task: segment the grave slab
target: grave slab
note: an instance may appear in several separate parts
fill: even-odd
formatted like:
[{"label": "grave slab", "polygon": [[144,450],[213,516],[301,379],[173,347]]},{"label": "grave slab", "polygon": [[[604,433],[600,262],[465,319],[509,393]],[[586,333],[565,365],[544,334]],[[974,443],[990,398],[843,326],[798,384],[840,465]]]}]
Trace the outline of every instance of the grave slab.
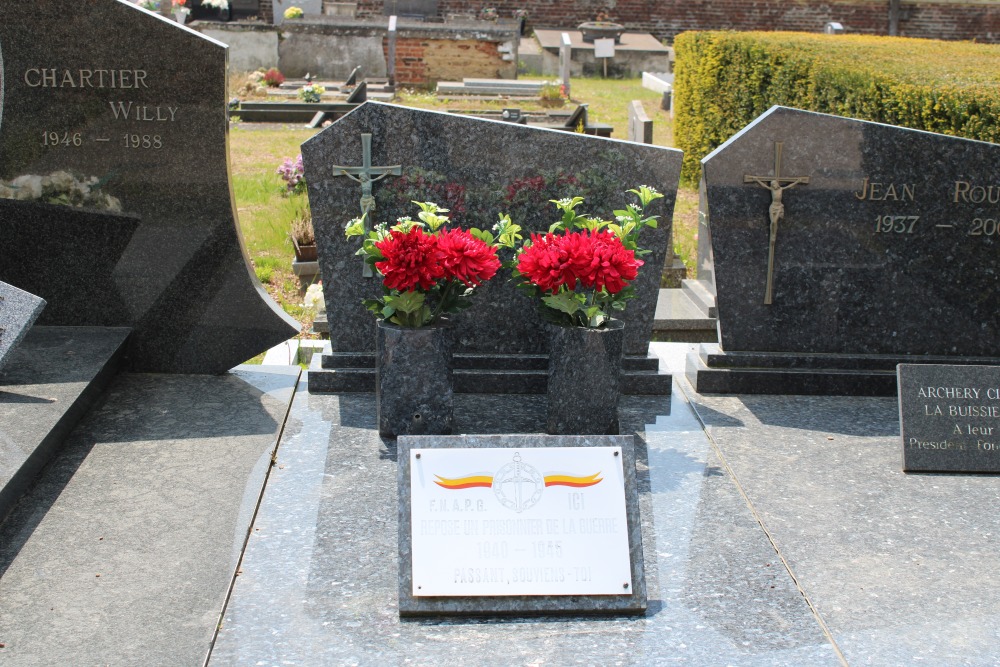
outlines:
[{"label": "grave slab", "polygon": [[28,332],[45,305],[45,301],[30,293],[16,287],[0,281],[0,369],[2,369],[12,352]]},{"label": "grave slab", "polygon": [[[230,190],[227,145],[227,47],[172,21],[117,0],[67,4],[50,0],[38,3],[0,3],[0,278],[47,300],[42,324],[65,326],[124,326],[132,329],[127,363],[133,371],[221,373],[296,333],[297,325],[268,298],[248,267]],[[63,249],[57,253],[43,252],[48,243]],[[10,277],[31,276],[31,286]],[[33,252],[35,237],[42,240],[40,252]],[[87,248],[99,247],[92,263]]]},{"label": "grave slab", "polygon": [[130,665],[192,665],[205,663],[240,557],[300,371],[295,367],[242,367],[222,376],[121,374],[102,403],[76,427],[58,458],[0,528],[0,635],[4,665],[73,664]]},{"label": "grave slab", "polygon": [[93,327],[48,327],[36,326],[27,335],[0,373],[0,521],[7,515],[36,478],[44,466],[60,449],[65,439],[78,422],[99,399],[123,366],[128,329]]},{"label": "grave slab", "polygon": [[1000,653],[1000,556],[994,546],[1000,520],[990,509],[1000,504],[1000,478],[994,475],[908,474],[902,472],[898,408],[895,397],[690,395],[693,406],[784,560],[844,657],[844,664],[901,665],[990,665]]},{"label": "grave slab", "polygon": [[[357,239],[345,239],[344,224],[361,213],[362,184],[341,174],[341,166],[372,165],[370,192],[375,202],[375,222],[393,222],[399,217],[416,215],[414,201],[433,201],[451,211],[452,222],[462,227],[492,228],[503,211],[528,232],[545,231],[558,217],[549,200],[578,195],[587,200],[580,210],[610,217],[613,211],[636,199],[626,191],[647,183],[666,195],[651,205],[648,213],[661,216],[658,228],[645,230],[639,244],[653,251],[644,257],[647,267],[633,284],[638,295],[620,317],[626,322],[626,355],[646,359],[658,290],[658,270],[666,255],[681,158],[680,151],[493,121],[369,102],[302,144],[329,322],[339,322],[331,331],[331,352],[324,356],[324,369],[339,369],[342,356],[373,352],[375,320],[360,302],[381,294],[378,279],[363,277]],[[459,333],[456,352],[489,357],[495,370],[508,368],[512,357],[546,354],[548,344],[535,302],[507,286],[503,273],[478,290],[472,308],[452,318]],[[340,385],[319,386],[321,373],[314,371],[313,391],[344,391]],[[362,135],[370,135],[370,153],[364,157]],[[659,384],[661,393],[669,392],[668,378]]]},{"label": "grave slab", "polygon": [[[721,348],[691,358],[688,374],[700,392],[894,394],[895,388],[892,363],[995,364],[1000,360],[1000,317],[996,308],[998,259],[997,187],[992,184],[1000,146],[914,130],[775,106],[703,160],[711,227],[713,271],[717,295]],[[853,359],[859,372],[853,373],[843,359]]]},{"label": "grave slab", "polygon": [[[682,398],[629,397],[622,400],[623,433],[636,435],[637,475],[650,608],[644,616],[591,619],[580,617],[400,621],[398,614],[396,448],[375,431],[373,396],[366,394],[314,394],[298,392],[274,469],[209,665],[216,666],[283,662],[309,664],[444,664],[483,665],[540,663],[563,664],[570,655],[592,664],[793,665],[840,665],[790,578],[778,567],[776,555]],[[543,396],[456,395],[456,428],[465,431],[527,433],[545,417]]]}]

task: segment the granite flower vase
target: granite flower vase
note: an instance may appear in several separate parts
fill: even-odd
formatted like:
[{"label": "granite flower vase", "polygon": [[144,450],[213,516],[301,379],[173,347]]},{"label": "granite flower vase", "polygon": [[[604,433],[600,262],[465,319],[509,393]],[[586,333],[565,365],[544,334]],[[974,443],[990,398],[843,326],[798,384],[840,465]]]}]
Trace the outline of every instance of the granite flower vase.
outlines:
[{"label": "granite flower vase", "polygon": [[444,322],[417,328],[404,327],[378,320],[376,332],[376,409],[379,432],[381,436],[394,437],[400,435],[451,434],[453,426],[453,393],[452,372],[453,332],[448,323]]},{"label": "granite flower vase", "polygon": [[548,324],[550,345],[547,395],[548,405],[546,431],[553,435],[594,435],[619,434],[618,407],[620,388],[620,378],[624,345],[624,322],[612,319],[603,328],[566,327]]}]

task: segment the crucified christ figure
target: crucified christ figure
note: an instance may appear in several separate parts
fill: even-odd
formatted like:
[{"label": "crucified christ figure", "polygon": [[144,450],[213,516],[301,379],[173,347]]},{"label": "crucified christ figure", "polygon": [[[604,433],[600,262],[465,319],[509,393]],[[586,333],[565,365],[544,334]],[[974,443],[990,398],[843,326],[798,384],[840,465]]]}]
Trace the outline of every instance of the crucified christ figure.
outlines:
[{"label": "crucified christ figure", "polygon": [[783,143],[775,141],[775,167],[773,176],[760,176],[744,175],[744,183],[753,182],[771,191],[772,200],[769,206],[768,213],[770,222],[769,239],[769,250],[766,285],[764,301],[764,305],[771,305],[773,301],[773,283],[775,247],[779,223],[784,217],[785,210],[782,199],[783,191],[791,188],[799,184],[809,184],[809,177],[780,177],[782,150]]}]

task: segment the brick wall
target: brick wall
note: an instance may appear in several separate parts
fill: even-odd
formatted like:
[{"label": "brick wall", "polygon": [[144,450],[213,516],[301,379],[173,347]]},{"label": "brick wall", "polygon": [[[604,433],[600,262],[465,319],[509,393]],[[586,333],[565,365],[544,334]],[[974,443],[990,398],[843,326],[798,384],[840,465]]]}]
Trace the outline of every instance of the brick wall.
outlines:
[{"label": "brick wall", "polygon": [[262,21],[269,23],[274,23],[273,10],[273,0],[259,0],[259,15]]},{"label": "brick wall", "polygon": [[[579,0],[573,3],[560,0],[438,0],[439,16],[455,13],[477,14],[484,6],[495,7],[502,18],[510,17],[516,9],[527,9],[529,27],[548,28],[571,28],[585,21],[593,20],[602,8],[609,7],[610,18],[633,30],[649,32],[661,39],[671,40],[677,33],[689,30],[728,29],[739,30],[785,30],[819,32],[830,21],[840,22],[851,33],[888,34],[888,0],[670,0]],[[904,36],[954,40],[972,40],[1000,43],[1000,3],[989,0],[903,0],[899,33]],[[381,16],[383,4],[382,0],[359,0],[358,16]]]},{"label": "brick wall", "polygon": [[[440,81],[461,81],[463,77],[473,76],[483,78],[513,78],[516,69],[514,63],[503,61],[496,42],[476,40],[454,40],[399,37],[396,44],[396,82],[401,85],[418,86],[427,86]],[[388,59],[388,39],[383,41],[383,50]]]}]

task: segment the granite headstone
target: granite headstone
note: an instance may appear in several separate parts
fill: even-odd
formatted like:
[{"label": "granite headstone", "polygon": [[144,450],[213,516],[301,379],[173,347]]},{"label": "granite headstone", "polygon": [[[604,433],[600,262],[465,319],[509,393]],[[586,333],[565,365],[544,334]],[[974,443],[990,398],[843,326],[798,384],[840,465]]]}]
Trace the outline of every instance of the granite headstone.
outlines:
[{"label": "granite headstone", "polygon": [[4,366],[13,350],[26,334],[45,306],[45,301],[40,298],[6,283],[0,280],[0,370]]},{"label": "granite headstone", "polygon": [[1000,146],[891,126],[775,106],[702,160],[711,216],[711,237],[722,349],[707,347],[689,359],[688,374],[700,392],[879,394],[896,393],[895,368],[898,363],[993,364],[1000,356],[1000,311],[997,307],[1000,260],[1000,185],[995,178]]},{"label": "granite headstone", "polygon": [[42,325],[131,327],[128,366],[135,371],[220,373],[294,335],[298,326],[271,301],[248,268],[229,183],[226,102],[227,50],[226,46],[127,2],[100,0],[71,3],[44,0],[30,3],[0,2],[0,278],[44,298],[49,304],[37,322]]},{"label": "granite headstone", "polygon": [[1000,366],[968,366],[900,364],[898,368],[898,389],[903,471],[958,472],[1000,472]]},{"label": "granite headstone", "polygon": [[[497,221],[499,212],[506,212],[528,232],[547,230],[558,214],[550,200],[577,195],[586,198],[579,210],[607,217],[637,199],[626,191],[646,183],[666,195],[652,204],[647,212],[660,216],[658,228],[645,230],[639,244],[651,250],[635,284],[637,296],[620,317],[626,322],[625,354],[646,361],[660,273],[666,255],[681,156],[676,150],[373,102],[367,102],[302,145],[331,335],[331,354],[324,355],[324,367],[355,366],[354,358],[374,351],[375,320],[360,302],[382,293],[379,279],[363,276],[358,240],[344,238],[345,222],[360,215],[363,190],[355,175],[342,175],[343,167],[370,165],[376,222],[392,222],[402,216],[415,217],[418,210],[412,201],[433,201],[449,210],[454,225],[490,229]],[[518,372],[532,368],[547,351],[547,339],[535,302],[511,287],[503,272],[478,290],[472,308],[453,317],[457,333],[455,354],[488,356],[494,368]],[[316,391],[322,381],[318,374],[311,379],[310,388]],[[540,359],[544,392],[544,356]],[[363,359],[357,363],[369,366],[375,362]],[[521,387],[509,391],[538,391]]]}]

